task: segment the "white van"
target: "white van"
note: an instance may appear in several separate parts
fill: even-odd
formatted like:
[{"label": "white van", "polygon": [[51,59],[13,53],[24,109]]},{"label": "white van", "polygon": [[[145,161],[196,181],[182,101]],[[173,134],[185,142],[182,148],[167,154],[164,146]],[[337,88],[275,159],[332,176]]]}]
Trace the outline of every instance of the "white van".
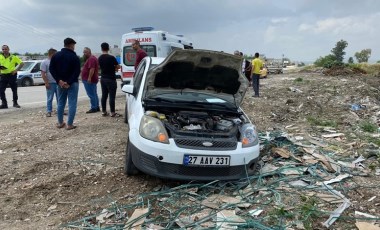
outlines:
[{"label": "white van", "polygon": [[133,40],[138,40],[142,49],[151,57],[167,57],[173,50],[178,49],[193,49],[193,44],[186,38],[181,35],[172,35],[167,32],[163,31],[157,31],[152,27],[140,27],[131,29],[135,32],[127,33],[122,35],[121,44],[121,71],[122,85],[131,83],[132,78],[135,71],[134,66],[136,57],[135,52],[132,47]]},{"label": "white van", "polygon": [[30,60],[28,61],[23,61],[24,65],[22,67],[17,73],[17,79],[18,85],[23,86],[41,85],[45,83],[44,82],[41,75],[40,66],[42,62],[42,60]]}]

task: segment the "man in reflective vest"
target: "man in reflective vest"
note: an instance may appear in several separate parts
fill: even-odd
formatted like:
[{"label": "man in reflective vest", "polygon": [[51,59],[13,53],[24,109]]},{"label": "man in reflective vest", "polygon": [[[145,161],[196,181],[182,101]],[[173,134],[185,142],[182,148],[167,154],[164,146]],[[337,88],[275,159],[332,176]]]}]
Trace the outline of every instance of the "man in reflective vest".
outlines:
[{"label": "man in reflective vest", "polygon": [[0,109],[4,109],[8,108],[5,92],[6,89],[8,84],[9,84],[13,94],[13,107],[17,108],[21,108],[17,102],[18,98],[17,91],[17,72],[23,65],[23,63],[19,57],[15,55],[9,53],[9,49],[8,45],[3,45],[2,48],[2,52],[0,55],[0,68],[1,72],[0,83],[0,96],[2,103],[0,106]]}]

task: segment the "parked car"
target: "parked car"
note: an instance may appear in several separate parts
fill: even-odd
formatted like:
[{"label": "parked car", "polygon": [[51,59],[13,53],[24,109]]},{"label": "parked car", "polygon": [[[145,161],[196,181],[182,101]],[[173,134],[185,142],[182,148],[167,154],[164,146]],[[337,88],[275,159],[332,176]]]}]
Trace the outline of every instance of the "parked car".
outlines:
[{"label": "parked car", "polygon": [[25,61],[23,62],[24,64],[22,68],[17,72],[17,79],[18,85],[22,86],[26,86],[39,85],[44,84],[44,82],[41,75],[40,66],[42,62],[42,60],[32,60],[30,61]]},{"label": "parked car", "polygon": [[125,158],[125,174],[134,175],[140,171],[158,177],[179,180],[231,180],[253,175],[259,155],[259,143],[256,128],[240,107],[249,84],[247,78],[240,72],[241,66],[241,59],[233,55],[216,51],[200,50],[175,50],[167,58],[147,57],[141,61],[130,85],[124,85],[121,90],[126,93],[125,121],[129,124],[129,130]]},{"label": "parked car", "polygon": [[266,65],[264,64],[263,68],[260,70],[260,78],[267,78],[268,74],[268,70]]}]

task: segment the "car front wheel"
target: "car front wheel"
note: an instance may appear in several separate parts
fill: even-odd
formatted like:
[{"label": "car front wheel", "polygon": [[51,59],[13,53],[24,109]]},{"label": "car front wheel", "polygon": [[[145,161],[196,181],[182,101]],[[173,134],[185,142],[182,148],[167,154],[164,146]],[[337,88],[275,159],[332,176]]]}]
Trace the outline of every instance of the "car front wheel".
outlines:
[{"label": "car front wheel", "polygon": [[33,85],[33,83],[32,79],[28,78],[24,78],[22,81],[21,85],[24,87],[31,86]]},{"label": "car front wheel", "polygon": [[124,123],[128,124],[128,114],[127,101],[125,105],[125,110],[124,115],[125,113],[124,119]]},{"label": "car front wheel", "polygon": [[140,172],[134,164],[132,160],[132,152],[130,146],[131,146],[129,138],[128,138],[126,150],[125,161],[125,165],[124,170],[126,175],[130,176],[132,175],[136,175]]}]

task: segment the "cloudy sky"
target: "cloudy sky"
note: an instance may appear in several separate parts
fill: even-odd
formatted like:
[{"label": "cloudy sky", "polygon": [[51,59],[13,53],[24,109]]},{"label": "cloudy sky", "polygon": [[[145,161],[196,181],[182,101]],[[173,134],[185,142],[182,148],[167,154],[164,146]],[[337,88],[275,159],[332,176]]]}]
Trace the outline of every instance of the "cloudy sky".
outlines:
[{"label": "cloudy sky", "polygon": [[76,52],[82,54],[83,47],[88,46],[95,52],[100,52],[100,43],[105,41],[113,45],[120,45],[122,33],[131,32],[132,27],[149,26],[175,34],[182,34],[192,40],[195,48],[216,50],[232,53],[236,49],[246,54],[263,53],[268,57],[279,58],[283,55],[294,61],[314,62],[318,57],[327,55],[339,40],[343,39],[349,43],[346,49],[346,59],[358,51],[368,48],[372,49],[371,62],[380,61],[380,1],[375,0],[216,0],[82,0],[10,0],[1,2],[0,27],[0,43],[9,45],[12,53],[39,52],[44,53],[48,48],[53,47],[58,49],[62,48],[64,37],[73,37],[77,42]]}]

